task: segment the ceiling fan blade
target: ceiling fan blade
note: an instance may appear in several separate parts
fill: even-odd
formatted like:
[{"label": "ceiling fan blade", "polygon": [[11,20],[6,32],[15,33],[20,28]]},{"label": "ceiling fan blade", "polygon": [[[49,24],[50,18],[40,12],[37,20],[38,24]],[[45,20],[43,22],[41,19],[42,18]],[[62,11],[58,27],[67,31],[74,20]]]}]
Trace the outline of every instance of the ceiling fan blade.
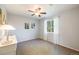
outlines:
[{"label": "ceiling fan blade", "polygon": [[35,11],[29,10],[27,11],[32,12],[33,12]]},{"label": "ceiling fan blade", "polygon": [[46,14],[46,12],[40,12],[40,14]]}]

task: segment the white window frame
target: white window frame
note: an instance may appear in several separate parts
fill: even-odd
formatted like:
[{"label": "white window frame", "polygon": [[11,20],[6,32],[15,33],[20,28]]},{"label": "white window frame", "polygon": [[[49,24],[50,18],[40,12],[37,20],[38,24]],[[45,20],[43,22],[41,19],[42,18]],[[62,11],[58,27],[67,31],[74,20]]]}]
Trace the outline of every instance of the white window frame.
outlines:
[{"label": "white window frame", "polygon": [[[46,21],[46,26],[47,26],[47,23],[48,21],[55,21],[53,19],[50,19]],[[46,27],[46,28],[47,33],[54,33],[54,31],[53,32],[48,32]],[[53,29],[53,30],[55,30]]]}]

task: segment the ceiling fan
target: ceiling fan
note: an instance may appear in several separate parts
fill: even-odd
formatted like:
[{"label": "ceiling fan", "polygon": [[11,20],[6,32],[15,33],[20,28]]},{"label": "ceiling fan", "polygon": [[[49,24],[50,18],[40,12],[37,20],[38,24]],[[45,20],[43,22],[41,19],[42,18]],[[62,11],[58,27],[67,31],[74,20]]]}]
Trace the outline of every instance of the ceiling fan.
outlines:
[{"label": "ceiling fan", "polygon": [[46,14],[46,12],[41,12],[41,8],[36,8],[38,9],[33,10],[35,11],[31,10],[27,10],[32,13],[32,16],[37,15],[39,17],[41,17],[42,14]]}]

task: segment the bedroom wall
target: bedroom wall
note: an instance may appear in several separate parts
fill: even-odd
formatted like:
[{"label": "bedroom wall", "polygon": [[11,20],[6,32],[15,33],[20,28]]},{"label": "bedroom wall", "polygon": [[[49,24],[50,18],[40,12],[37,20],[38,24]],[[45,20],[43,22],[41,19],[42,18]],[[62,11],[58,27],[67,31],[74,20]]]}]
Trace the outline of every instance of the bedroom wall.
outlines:
[{"label": "bedroom wall", "polygon": [[40,32],[39,35],[40,33],[40,38],[43,39],[44,39],[44,20],[40,19],[39,22],[40,28]]},{"label": "bedroom wall", "polygon": [[71,48],[75,50],[79,51],[79,8],[73,8],[75,9],[68,10],[59,15],[59,41],[58,39],[59,44],[69,48]]},{"label": "bedroom wall", "polygon": [[[57,15],[55,17],[58,17],[59,20],[59,25],[58,25],[58,28],[59,30],[58,30],[59,32],[58,35],[55,35],[55,34],[54,35],[53,34],[51,35],[51,33],[48,33],[48,35],[47,36],[49,36],[47,37],[48,39],[47,40],[51,41],[51,42],[57,43],[57,44],[64,46],[64,47],[67,47],[79,51],[79,8],[73,8],[73,9],[67,10]],[[41,28],[40,29],[41,29],[41,31],[40,34],[41,36],[39,37],[44,38],[44,21],[40,21],[41,22],[41,26],[40,26]],[[53,37],[53,36],[55,36]],[[46,19],[45,19],[46,20]],[[49,38],[48,37],[49,37]],[[54,38],[55,37],[55,38]]]},{"label": "bedroom wall", "polygon": [[[8,24],[9,24],[15,27],[16,29],[17,30],[13,31],[17,38],[17,41],[20,42],[29,40],[39,38],[39,20],[37,19],[33,19],[31,18],[18,15],[10,14],[10,12],[7,16]],[[36,27],[34,28],[36,29],[26,29],[25,31],[24,27],[24,23],[27,22],[35,22]]]}]

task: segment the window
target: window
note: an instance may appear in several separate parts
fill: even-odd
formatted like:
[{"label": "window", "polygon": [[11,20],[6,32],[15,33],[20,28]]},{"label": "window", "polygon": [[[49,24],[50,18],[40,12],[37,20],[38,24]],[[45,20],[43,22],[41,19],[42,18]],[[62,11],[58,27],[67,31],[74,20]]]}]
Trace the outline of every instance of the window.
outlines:
[{"label": "window", "polygon": [[54,21],[53,20],[49,20],[48,22],[47,20],[47,32],[54,32]]}]

